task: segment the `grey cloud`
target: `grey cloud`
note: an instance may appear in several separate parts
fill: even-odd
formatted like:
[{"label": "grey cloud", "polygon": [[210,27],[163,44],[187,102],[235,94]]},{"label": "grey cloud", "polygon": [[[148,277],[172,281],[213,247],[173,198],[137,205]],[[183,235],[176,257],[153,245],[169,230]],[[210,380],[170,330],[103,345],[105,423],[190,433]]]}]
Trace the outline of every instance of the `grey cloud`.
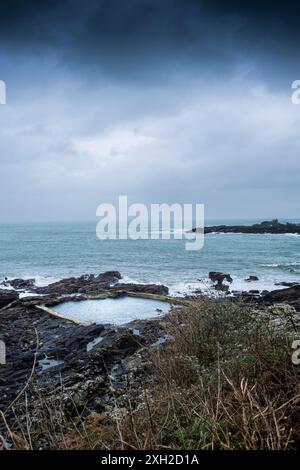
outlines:
[{"label": "grey cloud", "polygon": [[64,1],[57,2],[13,1],[3,6],[0,18],[0,78],[7,81],[8,105],[0,107],[1,220],[66,219],[93,218],[98,203],[115,201],[119,194],[127,194],[133,202],[205,202],[209,216],[295,216],[299,208],[299,148],[300,108],[290,103],[290,83],[298,77],[297,44],[300,35],[294,16],[300,8],[289,2],[279,9],[276,1],[269,10],[268,2],[150,0]]}]

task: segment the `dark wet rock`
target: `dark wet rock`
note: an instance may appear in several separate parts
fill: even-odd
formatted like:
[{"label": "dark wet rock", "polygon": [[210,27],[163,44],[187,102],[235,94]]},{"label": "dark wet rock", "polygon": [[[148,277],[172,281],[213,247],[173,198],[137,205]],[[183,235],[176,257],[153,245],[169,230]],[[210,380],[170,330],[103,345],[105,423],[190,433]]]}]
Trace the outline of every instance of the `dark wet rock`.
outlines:
[{"label": "dark wet rock", "polygon": [[168,295],[169,291],[169,290],[166,286],[162,285],[150,284],[122,284],[120,283],[113,288],[114,291],[131,292],[138,293],[142,293],[158,295]]},{"label": "dark wet rock", "polygon": [[[103,333],[104,329],[103,325],[93,325],[85,326],[76,325],[72,328],[63,328],[65,330],[57,331],[53,334],[45,335],[45,339],[43,341],[43,346],[42,351],[48,358],[52,358],[58,360],[63,360],[67,361],[79,357],[86,352],[87,344],[96,337]],[[67,329],[68,333],[66,336],[66,331]]]},{"label": "dark wet rock", "polygon": [[252,275],[250,276],[246,279],[245,280],[245,281],[250,282],[258,281],[260,279],[256,276]]},{"label": "dark wet rock", "polygon": [[261,294],[259,290],[253,290],[249,291],[244,291],[240,294],[236,295],[236,298],[241,298],[245,300],[246,301],[254,302],[254,303],[258,302],[261,298]]},{"label": "dark wet rock", "polygon": [[224,280],[232,284],[233,280],[230,274],[226,274],[219,272],[209,272],[209,279],[216,283],[214,286],[216,290],[222,291],[225,292],[229,292],[229,286],[224,284]]},{"label": "dark wet rock", "polygon": [[264,298],[264,300],[269,301],[279,302],[286,301],[292,301],[299,300],[300,298],[300,285],[290,287],[286,289],[282,289],[274,290],[268,293]]},{"label": "dark wet rock", "polygon": [[300,311],[300,285],[295,286],[284,289],[280,289],[272,291],[262,297],[262,301],[267,304],[282,303],[287,303],[292,306],[298,311]]},{"label": "dark wet rock", "polygon": [[221,283],[225,280],[231,283],[233,280],[230,274],[226,274],[219,272],[210,272],[209,274],[209,278],[214,282],[221,282]]},{"label": "dark wet rock", "polygon": [[18,293],[13,290],[10,290],[0,289],[0,309],[4,307],[17,300],[18,300],[19,296]]},{"label": "dark wet rock", "polygon": [[226,293],[229,293],[229,286],[227,285],[222,284],[218,283],[214,286],[216,290]]}]

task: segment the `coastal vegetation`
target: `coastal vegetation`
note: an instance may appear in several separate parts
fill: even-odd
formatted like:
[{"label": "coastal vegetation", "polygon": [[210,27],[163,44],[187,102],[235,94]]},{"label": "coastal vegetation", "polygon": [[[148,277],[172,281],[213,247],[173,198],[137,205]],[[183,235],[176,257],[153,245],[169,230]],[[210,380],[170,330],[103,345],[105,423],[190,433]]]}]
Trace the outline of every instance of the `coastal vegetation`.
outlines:
[{"label": "coastal vegetation", "polygon": [[261,307],[240,300],[220,299],[197,299],[190,302],[160,320],[167,342],[156,348],[141,348],[134,365],[137,371],[145,361],[147,365],[141,372],[142,378],[137,386],[134,382],[124,391],[121,403],[115,391],[113,376],[107,391],[115,398],[111,411],[91,412],[88,405],[72,413],[65,408],[63,399],[54,401],[46,398],[37,390],[35,405],[29,408],[27,391],[18,399],[28,411],[25,419],[17,415],[19,407],[14,404],[16,424],[13,429],[6,423],[9,436],[14,448],[109,449],[298,449],[300,444],[300,367],[293,365],[291,344],[297,335],[299,323],[295,309],[285,304]]}]

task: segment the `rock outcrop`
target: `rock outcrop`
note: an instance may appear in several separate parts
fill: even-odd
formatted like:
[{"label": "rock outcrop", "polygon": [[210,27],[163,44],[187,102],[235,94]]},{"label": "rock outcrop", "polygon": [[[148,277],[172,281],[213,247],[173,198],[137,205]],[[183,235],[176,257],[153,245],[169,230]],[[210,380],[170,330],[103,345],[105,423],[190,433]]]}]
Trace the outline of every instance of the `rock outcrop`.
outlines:
[{"label": "rock outcrop", "polygon": [[245,281],[250,282],[258,281],[259,279],[258,277],[254,275],[250,275],[246,280],[245,278]]},{"label": "rock outcrop", "polygon": [[215,289],[220,291],[227,292],[229,291],[229,286],[224,284],[224,280],[232,284],[233,280],[230,274],[226,274],[219,272],[209,272],[209,279],[216,283],[214,287],[215,287]]},{"label": "rock outcrop", "polygon": [[7,280],[3,281],[0,285],[1,286],[2,285],[6,286],[11,287],[14,289],[23,290],[31,289],[35,287],[35,279],[23,279],[15,278],[17,279]]},{"label": "rock outcrop", "polygon": [[83,275],[79,277],[74,277],[63,279],[44,287],[40,287],[33,289],[35,293],[44,294],[66,295],[78,293],[89,294],[97,293],[109,289],[113,285],[114,285],[122,278],[121,274],[117,271],[109,271],[95,276],[94,274]]},{"label": "rock outcrop", "polygon": [[158,284],[133,284],[125,283],[127,284],[118,283],[120,284],[114,286],[111,290],[116,291],[123,291],[128,292],[143,293],[157,295],[168,295],[169,291],[168,287]]},{"label": "rock outcrop", "polygon": [[[83,275],[79,277],[74,277],[66,278],[42,287],[36,287],[34,279],[16,279],[3,281],[2,285],[8,287],[12,287],[18,291],[48,296],[52,299],[75,294],[80,295],[95,295],[110,290],[121,292],[127,292],[144,293],[158,295],[168,295],[168,287],[158,284],[148,284],[126,283],[119,282],[122,278],[121,274],[117,271],[109,271],[97,275],[91,274]],[[12,290],[2,290],[2,292],[0,287],[0,294],[5,293],[5,298],[13,300],[18,299],[18,294]],[[5,302],[3,294],[3,305],[10,302]]]},{"label": "rock outcrop", "polygon": [[15,301],[19,298],[19,296],[17,292],[13,290],[8,290],[0,289],[0,309],[6,306]]},{"label": "rock outcrop", "polygon": [[295,286],[284,289],[280,289],[272,291],[262,297],[262,302],[267,304],[282,303],[286,303],[294,307],[298,311],[300,311],[300,285]]},{"label": "rock outcrop", "polygon": [[[215,233],[243,233],[264,234],[268,233],[273,234],[283,234],[287,233],[300,234],[300,224],[290,223],[280,223],[277,218],[273,220],[247,226],[243,225],[229,225],[209,226],[204,228],[204,234]],[[191,232],[197,232],[197,228],[193,228]]]}]

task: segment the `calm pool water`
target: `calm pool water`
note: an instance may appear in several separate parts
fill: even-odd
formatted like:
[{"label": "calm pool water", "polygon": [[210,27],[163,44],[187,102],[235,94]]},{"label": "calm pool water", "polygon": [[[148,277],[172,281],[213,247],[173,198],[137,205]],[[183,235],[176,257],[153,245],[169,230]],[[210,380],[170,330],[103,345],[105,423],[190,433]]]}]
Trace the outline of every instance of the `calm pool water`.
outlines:
[{"label": "calm pool water", "polygon": [[100,299],[79,301],[73,301],[65,302],[54,307],[54,310],[68,318],[82,322],[88,322],[100,324],[109,323],[119,325],[124,324],[137,319],[149,319],[167,313],[170,309],[170,304],[167,302],[132,297],[128,297]]}]

